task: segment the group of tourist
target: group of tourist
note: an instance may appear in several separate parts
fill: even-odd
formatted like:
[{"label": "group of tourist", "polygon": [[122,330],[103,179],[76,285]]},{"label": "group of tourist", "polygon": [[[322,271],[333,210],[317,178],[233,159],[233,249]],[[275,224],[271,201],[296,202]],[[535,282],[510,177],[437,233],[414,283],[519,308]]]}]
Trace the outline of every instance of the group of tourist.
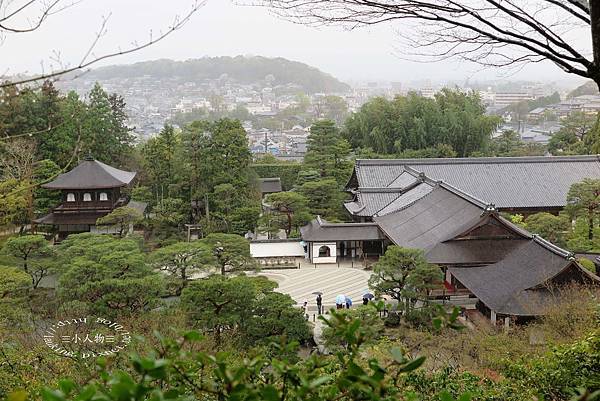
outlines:
[{"label": "group of tourist", "polygon": [[[351,298],[343,295],[338,295],[336,298],[336,309],[350,309],[353,304]],[[322,293],[317,293],[316,299],[317,313],[319,315],[323,314],[323,300]],[[308,317],[308,300],[305,300],[302,307],[304,315]],[[370,299],[368,295],[370,294],[365,294],[362,299],[363,305],[367,305]]]}]

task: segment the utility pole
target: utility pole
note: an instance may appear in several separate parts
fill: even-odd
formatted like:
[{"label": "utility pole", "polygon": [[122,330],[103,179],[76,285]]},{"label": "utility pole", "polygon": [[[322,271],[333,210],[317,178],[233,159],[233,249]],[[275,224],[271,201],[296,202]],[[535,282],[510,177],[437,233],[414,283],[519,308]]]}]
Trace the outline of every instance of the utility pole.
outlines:
[{"label": "utility pole", "polygon": [[265,152],[265,156],[268,152],[268,131],[265,131],[265,146],[264,144]]}]

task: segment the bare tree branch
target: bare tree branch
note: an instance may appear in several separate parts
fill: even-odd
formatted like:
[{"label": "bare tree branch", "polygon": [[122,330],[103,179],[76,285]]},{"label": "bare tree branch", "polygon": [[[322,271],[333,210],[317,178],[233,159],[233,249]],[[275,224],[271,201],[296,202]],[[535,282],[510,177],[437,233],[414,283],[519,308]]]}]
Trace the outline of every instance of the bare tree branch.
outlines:
[{"label": "bare tree branch", "polygon": [[[486,66],[514,66],[547,60],[569,73],[593,79],[600,85],[600,0],[471,0],[237,0],[242,3],[269,7],[276,14],[296,23],[315,26],[337,24],[353,29],[362,26],[403,21],[402,28],[408,52],[428,49],[429,55],[420,51],[419,56],[441,57],[445,58],[454,56]],[[586,45],[574,40],[572,32],[575,28],[590,33]],[[596,57],[589,58],[590,48]]]},{"label": "bare tree branch", "polygon": [[8,20],[14,17],[24,10],[29,6],[37,2],[36,0],[25,3],[22,7],[17,8],[17,9],[1,19],[0,20],[0,31],[5,31],[15,33],[20,33],[31,32],[39,28],[48,16],[52,13],[54,8],[59,4],[61,0],[55,0],[51,3],[45,7],[41,15],[35,23],[26,28],[18,28],[12,27],[8,25]]},{"label": "bare tree branch", "polygon": [[[42,73],[32,77],[8,81],[0,83],[1,88],[35,82],[58,77],[67,74],[79,71],[84,70],[101,61],[112,58],[136,52],[153,45],[161,41],[176,31],[182,28],[191,18],[206,2],[206,0],[196,0],[192,5],[191,9],[182,17],[176,16],[173,22],[165,31],[154,37],[151,31],[149,39],[142,43],[133,43],[127,48],[123,50],[120,48],[116,51],[97,56],[94,55],[94,50],[102,37],[106,32],[106,28],[108,17],[102,19],[101,27],[96,34],[92,43],[82,57],[80,62],[74,66],[62,65],[59,54],[54,57],[54,61],[60,63],[60,68],[46,73],[42,68]],[[0,24],[0,34],[3,30],[13,32],[27,32],[32,31],[38,28],[61,0],[54,0],[50,5],[45,8],[43,14],[34,25],[27,29],[17,30],[13,28],[8,29]],[[8,15],[14,17],[16,12],[24,10],[32,1],[29,2]],[[91,55],[93,58],[89,59]]]}]

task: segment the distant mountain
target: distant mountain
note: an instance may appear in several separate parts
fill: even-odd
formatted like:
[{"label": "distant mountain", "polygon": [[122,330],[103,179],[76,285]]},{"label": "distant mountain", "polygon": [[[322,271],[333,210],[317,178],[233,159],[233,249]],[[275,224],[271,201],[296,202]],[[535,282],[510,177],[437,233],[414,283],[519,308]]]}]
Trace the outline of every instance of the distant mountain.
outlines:
[{"label": "distant mountain", "polygon": [[595,82],[590,80],[575,89],[569,93],[567,97],[570,98],[585,95],[599,95],[600,93],[598,87],[598,86]]},{"label": "distant mountain", "polygon": [[178,78],[185,81],[200,81],[206,79],[217,79],[226,74],[228,78],[242,84],[253,84],[270,79],[272,86],[293,84],[300,85],[307,93],[328,92],[347,92],[351,87],[332,76],[306,64],[281,58],[269,58],[258,56],[237,56],[235,57],[208,57],[183,61],[176,61],[165,59],[135,63],[130,65],[119,65],[97,68],[85,74],[85,79],[104,80],[115,78],[132,78],[146,75],[156,79],[167,79]]}]

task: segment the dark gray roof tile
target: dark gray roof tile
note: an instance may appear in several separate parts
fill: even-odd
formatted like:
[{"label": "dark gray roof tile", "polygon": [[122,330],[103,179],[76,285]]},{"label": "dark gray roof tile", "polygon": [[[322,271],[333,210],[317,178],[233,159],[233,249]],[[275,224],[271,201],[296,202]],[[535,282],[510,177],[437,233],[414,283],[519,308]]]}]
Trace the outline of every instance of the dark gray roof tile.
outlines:
[{"label": "dark gray roof tile", "polygon": [[329,223],[319,217],[300,229],[301,234],[303,241],[324,241],[353,240],[381,240],[386,238],[380,230],[376,223]]},{"label": "dark gray roof tile", "polygon": [[357,160],[355,169],[359,192],[361,187],[386,187],[396,180],[403,172],[406,166],[423,173],[433,180],[440,180],[478,198],[502,208],[563,207],[566,203],[567,192],[572,184],[587,178],[600,178],[600,160],[598,156],[528,157],[468,158],[442,159],[389,159]]},{"label": "dark gray roof tile", "polygon": [[129,185],[137,173],[120,170],[96,160],[84,160],[79,165],[68,172],[60,175],[54,180],[41,186],[44,188],[51,189],[93,189],[114,188]]},{"label": "dark gray roof tile", "polygon": [[259,186],[260,192],[264,194],[271,193],[281,192],[282,188],[281,181],[279,177],[273,178],[259,178]]}]

